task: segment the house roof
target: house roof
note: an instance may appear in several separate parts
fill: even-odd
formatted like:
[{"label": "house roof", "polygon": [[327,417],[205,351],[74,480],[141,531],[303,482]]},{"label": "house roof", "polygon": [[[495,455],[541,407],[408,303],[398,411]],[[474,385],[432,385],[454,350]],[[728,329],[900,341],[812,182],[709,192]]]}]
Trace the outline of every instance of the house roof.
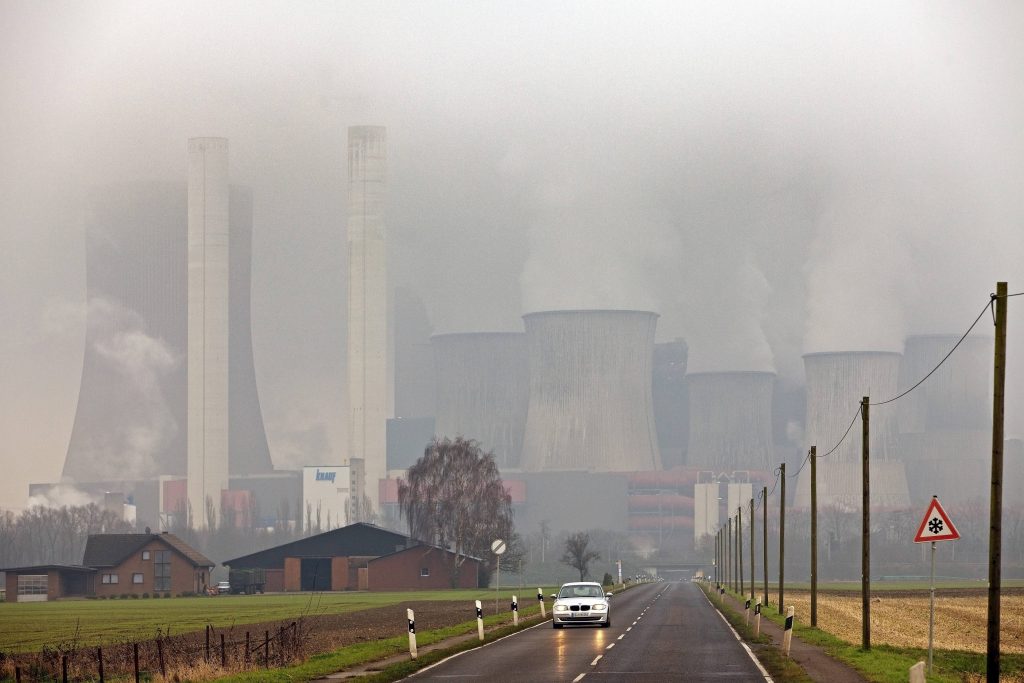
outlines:
[{"label": "house roof", "polygon": [[286,557],[378,557],[406,547],[410,540],[408,536],[367,523],[360,522],[319,534],[269,548],[261,551],[223,562],[224,565],[236,568],[263,568],[267,569],[282,568]]},{"label": "house roof", "polygon": [[[397,550],[393,552],[377,557],[369,561],[370,563],[398,554],[419,550],[424,550],[428,552],[433,551],[439,551],[451,555],[455,555],[454,551],[436,545],[419,542],[415,545]],[[465,554],[460,555],[467,559],[479,562],[483,562],[482,558],[472,556]]]},{"label": "house roof", "polygon": [[116,566],[154,540],[160,541],[183,556],[194,566],[212,567],[216,564],[173,534],[167,533],[158,534],[97,534],[88,536],[82,564],[86,566],[99,568]]}]

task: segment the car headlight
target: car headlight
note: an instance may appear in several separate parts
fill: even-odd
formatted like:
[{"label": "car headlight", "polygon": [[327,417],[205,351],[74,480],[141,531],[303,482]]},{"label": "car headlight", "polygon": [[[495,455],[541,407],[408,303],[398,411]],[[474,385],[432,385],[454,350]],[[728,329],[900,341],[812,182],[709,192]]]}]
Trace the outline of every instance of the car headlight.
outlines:
[{"label": "car headlight", "polygon": [[561,604],[556,604],[554,607],[554,611],[558,612],[562,612],[569,611],[569,609],[567,605]]},{"label": "car headlight", "polygon": [[591,607],[592,611],[603,611],[607,609],[607,603],[593,603]]}]

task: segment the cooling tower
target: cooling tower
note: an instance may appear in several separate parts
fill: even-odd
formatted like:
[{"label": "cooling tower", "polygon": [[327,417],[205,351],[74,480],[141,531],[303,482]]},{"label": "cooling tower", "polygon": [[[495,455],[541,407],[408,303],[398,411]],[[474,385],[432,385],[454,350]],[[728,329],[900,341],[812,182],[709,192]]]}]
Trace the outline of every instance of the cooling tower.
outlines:
[{"label": "cooling tower", "polygon": [[519,467],[526,421],[529,392],[529,375],[525,335],[521,333],[466,333],[435,335],[431,339],[435,362],[435,376],[441,380],[436,383],[436,435],[453,438],[459,435],[479,441],[484,450],[492,451],[500,469]]},{"label": "cooling tower", "polygon": [[654,423],[652,400],[652,356],[657,314],[651,312],[618,310],[540,312],[524,315],[530,372],[529,400],[522,463],[523,469],[529,471],[586,470],[600,472],[614,472],[661,469],[661,461]]},{"label": "cooling tower", "polygon": [[349,173],[347,226],[348,266],[347,372],[349,418],[348,422],[349,458],[363,458],[365,470],[365,503],[375,512],[378,508],[379,480],[386,477],[386,425],[390,393],[388,364],[389,340],[384,204],[386,188],[386,128],[377,126],[355,126],[348,129],[348,169]]},{"label": "cooling tower", "polygon": [[731,472],[737,470],[767,470],[773,467],[772,401],[775,373],[750,371],[746,372],[712,372],[687,374],[690,421],[688,455],[688,466],[719,472]]},{"label": "cooling tower", "polygon": [[[804,356],[807,392],[805,435],[806,448],[815,445],[821,456],[838,443],[857,414],[862,397],[867,396],[872,402],[893,398],[898,392],[898,380],[901,355],[897,352],[815,352]],[[898,460],[896,405],[890,404],[869,409],[872,496],[872,506],[901,507],[909,503],[905,471],[902,460]],[[837,450],[818,461],[818,503],[820,507],[837,506],[847,509],[859,509],[861,505],[861,421],[859,416]],[[809,507],[810,467],[804,467],[800,474],[795,501],[797,507]]]},{"label": "cooling tower", "polygon": [[941,361],[957,344],[960,335],[923,335],[907,337],[900,373],[900,391],[911,387],[938,366],[934,373],[916,389],[898,402],[900,453],[913,477],[909,477],[910,498],[914,504],[923,504],[935,494],[950,502],[961,502],[987,495],[991,449],[991,380],[993,372],[993,339],[980,336],[968,336],[945,361]]},{"label": "cooling tower", "polygon": [[[80,483],[150,480],[160,475],[184,476],[186,471],[187,235],[187,189],[183,183],[132,183],[97,189],[86,231],[87,329],[79,398],[62,477]],[[230,338],[232,352],[229,361],[230,469],[233,476],[272,472],[255,380],[249,315],[252,212],[252,195],[246,188],[230,188]]]}]

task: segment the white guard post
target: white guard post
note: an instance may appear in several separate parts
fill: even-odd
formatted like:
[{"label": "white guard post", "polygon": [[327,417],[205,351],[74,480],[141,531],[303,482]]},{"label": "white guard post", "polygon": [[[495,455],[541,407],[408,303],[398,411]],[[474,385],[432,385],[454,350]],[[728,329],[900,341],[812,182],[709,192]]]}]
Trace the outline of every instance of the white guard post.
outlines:
[{"label": "white guard post", "polygon": [[745,600],[745,608],[744,606],[745,614],[745,624],[749,625],[750,621],[750,615],[751,601],[749,598]]},{"label": "white guard post", "polygon": [[546,619],[546,613],[543,592],[539,587],[537,590],[537,595],[540,606],[541,613],[542,619]]},{"label": "white guard post", "polygon": [[479,640],[482,641],[484,640],[484,630],[482,610],[482,606],[480,601],[476,599],[475,604],[477,619],[478,630]]},{"label": "white guard post", "polygon": [[787,608],[787,614],[785,622],[783,641],[783,652],[786,657],[789,657],[791,645],[795,608],[791,606]]},{"label": "white guard post", "polygon": [[518,609],[517,596],[513,595],[511,605],[511,609],[513,616],[513,620],[514,626],[518,626],[519,622],[518,613]]},{"label": "white guard post", "polygon": [[417,656],[417,648],[415,626],[414,611],[411,609],[407,609],[407,614],[409,638],[409,646],[411,658],[416,660]]},{"label": "white guard post", "polygon": [[755,606],[755,638],[759,636],[760,625],[761,619],[761,599],[758,597]]}]

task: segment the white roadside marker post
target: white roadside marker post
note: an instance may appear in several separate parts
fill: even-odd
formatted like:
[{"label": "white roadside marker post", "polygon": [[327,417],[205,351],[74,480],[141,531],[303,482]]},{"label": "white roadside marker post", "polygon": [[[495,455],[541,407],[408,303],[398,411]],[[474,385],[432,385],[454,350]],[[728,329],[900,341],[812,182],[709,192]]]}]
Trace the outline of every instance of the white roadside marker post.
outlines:
[{"label": "white roadside marker post", "polygon": [[750,613],[751,601],[749,598],[745,600],[745,608],[744,606],[745,614],[745,624],[749,625],[750,621]]},{"label": "white roadside marker post", "polygon": [[417,648],[415,626],[414,611],[411,609],[407,609],[407,614],[409,638],[409,644],[411,659],[417,659]]},{"label": "white roadside marker post", "polygon": [[783,641],[783,652],[786,657],[789,657],[791,645],[795,608],[792,606],[787,607],[787,614],[785,622]]},{"label": "white roadside marker post", "polygon": [[518,609],[517,596],[513,595],[511,605],[514,626],[518,626],[519,622],[518,613]]},{"label": "white roadside marker post", "polygon": [[477,619],[478,630],[479,640],[482,641],[484,640],[484,630],[482,610],[482,606],[480,601],[476,599],[475,604]]},{"label": "white roadside marker post", "polygon": [[909,668],[909,683],[926,683],[925,670],[925,661],[920,661]]},{"label": "white roadside marker post", "polygon": [[546,613],[543,592],[539,587],[537,590],[537,596],[540,606],[541,613],[542,619],[546,619]]},{"label": "white roadside marker post", "polygon": [[759,636],[759,632],[761,619],[761,599],[759,596],[756,601],[755,608],[755,638]]}]

